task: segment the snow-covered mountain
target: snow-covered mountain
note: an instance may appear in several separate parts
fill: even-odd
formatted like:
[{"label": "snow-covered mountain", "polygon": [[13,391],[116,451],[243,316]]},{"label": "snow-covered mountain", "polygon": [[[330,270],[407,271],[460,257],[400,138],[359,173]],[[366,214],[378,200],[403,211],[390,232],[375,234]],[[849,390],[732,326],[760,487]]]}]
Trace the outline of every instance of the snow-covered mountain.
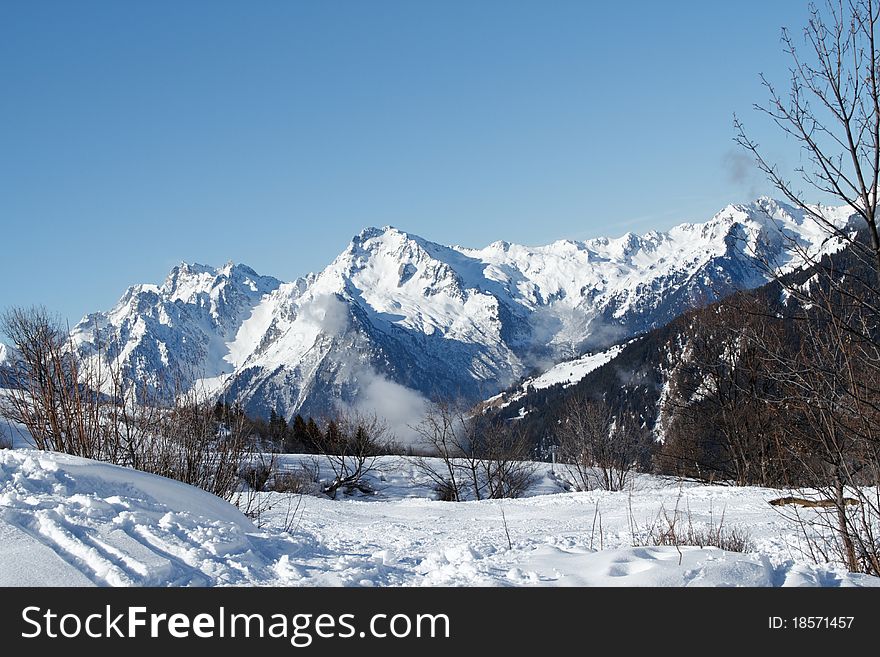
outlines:
[{"label": "snow-covered mountain", "polygon": [[118,358],[124,363],[130,377],[169,389],[182,385],[187,386],[207,372],[214,374],[232,373],[238,364],[235,338],[242,325],[269,294],[281,287],[281,282],[273,278],[260,276],[247,266],[229,263],[219,269],[184,263],[174,267],[162,285],[142,284],[130,287],[112,310],[88,315],[74,328],[74,337],[87,354]]},{"label": "snow-covered mountain", "polygon": [[[823,242],[825,233],[802,212],[765,197],[748,205],[730,205],[704,224],[683,224],[668,231],[576,242],[566,240],[535,248],[498,241],[482,249],[440,245],[391,227],[364,229],[324,271],[287,283],[258,275],[246,266],[229,264],[219,269],[185,263],[175,268],[162,285],[133,285],[112,310],[87,316],[75,329],[76,339],[87,351],[121,358],[129,373],[155,383],[200,384],[263,415],[273,408],[288,417],[297,412],[319,414],[341,401],[404,412],[431,397],[485,399],[526,375],[664,324],[694,305],[710,302],[734,290],[759,286],[769,278],[765,263],[788,268],[799,266],[802,251],[832,250],[838,246]],[[835,214],[842,224],[847,216],[842,209]]]}]

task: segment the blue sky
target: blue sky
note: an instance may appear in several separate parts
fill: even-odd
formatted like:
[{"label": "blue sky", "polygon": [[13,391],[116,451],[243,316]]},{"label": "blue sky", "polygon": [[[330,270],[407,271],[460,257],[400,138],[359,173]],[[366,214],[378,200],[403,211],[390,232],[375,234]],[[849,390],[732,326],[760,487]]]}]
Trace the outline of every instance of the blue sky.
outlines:
[{"label": "blue sky", "polygon": [[129,283],[158,282],[181,260],[219,265],[231,259],[285,280],[322,268],[365,226],[390,224],[439,242],[481,246],[499,238],[529,244],[666,228],[686,220],[703,220],[728,203],[771,191],[744,163],[733,141],[732,113],[746,119],[773,158],[796,159],[796,152],[749,109],[764,97],[757,74],[785,81],[787,66],[779,44],[780,26],[801,27],[807,14],[806,2],[593,2],[490,0],[220,2],[207,0],[132,2],[8,0],[0,4],[0,208],[2,239],[0,306],[42,303],[75,323],[85,312],[111,307]]}]

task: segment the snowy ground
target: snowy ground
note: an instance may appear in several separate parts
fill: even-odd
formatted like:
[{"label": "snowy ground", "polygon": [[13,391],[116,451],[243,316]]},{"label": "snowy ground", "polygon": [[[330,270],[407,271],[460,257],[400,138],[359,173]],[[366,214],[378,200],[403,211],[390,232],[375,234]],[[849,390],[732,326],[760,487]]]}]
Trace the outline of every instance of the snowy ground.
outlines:
[{"label": "snowy ground", "polygon": [[[451,503],[435,501],[409,462],[395,457],[385,458],[374,496],[339,499],[266,493],[251,501],[263,508],[255,524],[230,505],[191,487],[150,475],[77,458],[18,448],[0,451],[0,585],[275,585],[386,586],[460,585],[783,586],[801,585],[846,586],[880,585],[879,579],[848,574],[832,565],[813,565],[801,554],[794,526],[766,502],[779,492],[753,488],[696,486],[645,476],[636,479],[632,492],[561,493],[545,464],[531,496],[516,500]],[[687,511],[693,523],[719,522],[748,529],[755,547],[749,555],[710,548],[632,547],[632,527],[645,528],[656,518],[661,509]],[[513,546],[508,547],[502,508]]]},{"label": "snowy ground", "polygon": [[[302,574],[305,582],[327,585],[507,585],[606,586],[729,585],[766,586],[797,585],[880,585],[880,580],[848,574],[829,565],[813,566],[804,558],[794,525],[766,502],[780,493],[766,489],[686,484],[650,476],[637,477],[630,492],[563,493],[544,463],[530,497],[514,500],[451,503],[435,501],[413,467],[396,458],[377,482],[378,495],[340,502],[306,496],[298,533],[314,537],[329,558],[314,572],[308,564]],[[756,552],[747,555],[712,549],[652,547],[633,548],[633,529],[640,534],[655,522],[662,508],[672,515],[676,507],[696,525],[722,522],[748,530]],[[267,526],[279,526],[283,508],[279,502],[261,521]],[[508,547],[505,518],[513,547]]]}]

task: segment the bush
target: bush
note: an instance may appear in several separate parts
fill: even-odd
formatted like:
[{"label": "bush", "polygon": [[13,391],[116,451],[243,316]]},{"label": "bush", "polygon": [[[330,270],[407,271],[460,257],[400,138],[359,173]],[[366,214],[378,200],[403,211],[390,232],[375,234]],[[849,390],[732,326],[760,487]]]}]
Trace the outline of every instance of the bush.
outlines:
[{"label": "bush", "polygon": [[620,491],[625,489],[629,481],[631,472],[639,460],[640,445],[644,440],[645,430],[641,427],[638,417],[632,413],[624,412],[616,413],[606,402],[589,399],[582,394],[568,400],[554,434],[559,446],[560,462],[567,468],[571,484],[579,491],[587,491],[595,488],[611,491]]},{"label": "bush", "polygon": [[680,533],[674,526],[670,525],[664,528],[656,528],[648,534],[643,544],[658,546],[677,546],[714,547],[728,551],[746,553],[754,551],[754,544],[748,531],[742,527],[727,528],[722,526],[694,526],[689,522]]},{"label": "bush", "polygon": [[317,463],[313,461],[309,463],[302,463],[292,471],[280,472],[276,472],[270,487],[272,491],[300,495],[314,495],[322,492],[319,482]]},{"label": "bush", "polygon": [[261,462],[260,463],[252,464],[245,466],[242,471],[241,476],[244,481],[251,490],[259,492],[266,490],[266,485],[273,473],[273,463]]},{"label": "bush", "polygon": [[438,501],[451,502],[458,501],[459,498],[454,486],[449,481],[441,481],[435,484],[434,489]]},{"label": "bush", "polygon": [[636,528],[631,518],[632,542],[633,546],[674,546],[715,547],[727,551],[743,553],[754,552],[755,546],[750,534],[746,528],[739,526],[725,527],[723,512],[717,524],[712,514],[708,523],[694,523],[690,509],[685,512],[679,511],[678,504],[671,514],[662,506],[653,522],[642,528]]},{"label": "bush", "polygon": [[356,411],[341,412],[334,418],[327,420],[325,429],[315,436],[315,445],[317,453],[323,456],[328,467],[332,472],[332,479],[324,483],[322,492],[335,500],[340,489],[346,496],[359,492],[370,495],[375,492],[368,480],[369,476],[379,469],[378,456],[387,454],[392,443],[387,424],[376,415],[366,415]]}]

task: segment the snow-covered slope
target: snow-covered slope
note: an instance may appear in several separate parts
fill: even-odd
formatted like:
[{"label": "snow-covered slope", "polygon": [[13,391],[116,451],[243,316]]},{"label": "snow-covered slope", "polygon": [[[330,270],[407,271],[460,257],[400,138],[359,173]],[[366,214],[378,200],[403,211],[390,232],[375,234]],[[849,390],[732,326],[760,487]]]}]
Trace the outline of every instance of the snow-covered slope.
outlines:
[{"label": "snow-covered slope", "polygon": [[[567,388],[577,383],[592,372],[610,362],[623,350],[626,344],[622,343],[594,353],[588,353],[578,358],[561,362],[555,365],[541,375],[527,378],[517,386],[493,396],[480,404],[480,408],[484,411],[501,409],[524,398],[532,391],[546,389],[558,384]],[[519,408],[522,415],[528,413],[524,405]]]},{"label": "snow-covered slope", "polygon": [[[681,224],[668,232],[580,242],[562,241],[538,248],[496,242],[483,249],[442,246],[391,227],[364,229],[324,271],[285,285],[241,265],[213,269],[197,265],[177,266],[163,285],[132,286],[113,310],[88,316],[75,328],[79,342],[96,354],[95,327],[100,338],[113,345],[104,351],[121,357],[132,375],[187,384],[200,379],[208,388],[244,402],[251,411],[266,414],[272,408],[288,416],[297,412],[319,414],[340,401],[418,410],[425,397],[484,399],[510,386],[528,372],[605,347],[665,323],[692,306],[708,302],[734,290],[754,287],[768,280],[763,261],[790,268],[800,263],[800,252],[838,249],[836,244],[823,242],[823,233],[804,213],[766,198],[750,204],[729,206],[704,224]],[[847,215],[841,210],[836,216],[843,224]]]},{"label": "snow-covered slope", "polygon": [[541,375],[532,379],[528,379],[523,385],[523,389],[531,388],[538,389],[543,389],[559,384],[569,386],[581,380],[589,373],[611,361],[622,349],[624,345],[616,345],[606,350],[595,353],[589,353],[576,359],[559,363]]},{"label": "snow-covered slope", "polygon": [[[797,527],[765,501],[779,492],[755,488],[693,485],[640,476],[631,492],[556,493],[502,501],[511,542],[508,546],[498,500],[452,503],[430,500],[430,487],[413,474],[411,462],[395,457],[384,457],[376,497],[345,501],[271,493],[257,494],[265,509],[259,529],[231,505],[190,486],[156,476],[60,454],[17,449],[0,451],[0,586],[115,585],[428,586],[432,585],[481,586],[877,586],[880,578],[850,574],[832,564],[812,564],[801,548]],[[643,523],[680,506],[687,509],[695,526],[701,527],[724,510],[725,527],[747,527],[755,550],[746,554],[694,547],[632,547],[631,519]],[[547,464],[540,464],[544,492],[551,480]],[[591,531],[590,520],[599,509],[603,522]],[[292,529],[290,504],[299,504]]]},{"label": "snow-covered slope", "polygon": [[296,550],[292,540],[279,535],[271,547],[255,538],[259,530],[233,506],[208,493],[179,482],[125,468],[56,453],[17,449],[0,451],[0,586],[90,585],[231,585],[278,581],[271,552]]}]

